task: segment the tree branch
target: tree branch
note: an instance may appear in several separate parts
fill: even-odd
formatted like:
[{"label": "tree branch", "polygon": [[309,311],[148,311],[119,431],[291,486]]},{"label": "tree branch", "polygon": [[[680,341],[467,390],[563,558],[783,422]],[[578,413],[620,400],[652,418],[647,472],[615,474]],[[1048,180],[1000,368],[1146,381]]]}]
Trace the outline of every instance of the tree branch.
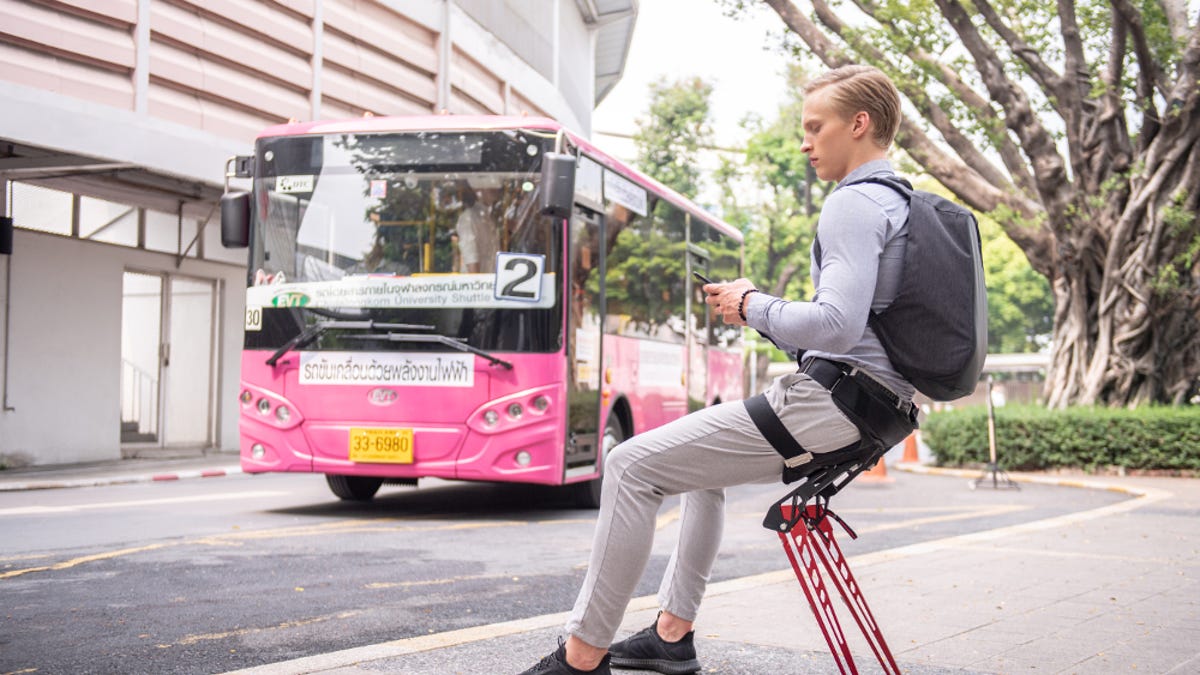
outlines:
[{"label": "tree branch", "polygon": [[[913,104],[917,109],[942,135],[945,140],[969,168],[977,173],[985,180],[1002,189],[1011,185],[1011,181],[990,162],[977,147],[976,143],[969,138],[956,126],[943,109],[931,101],[926,91],[905,78],[893,78],[898,88]],[[873,46],[847,36],[845,25],[824,0],[811,0],[816,16],[833,34],[844,41],[871,63],[886,69],[890,66],[890,60],[879,50]]]},{"label": "tree branch", "polygon": [[[1085,158],[1082,141],[1087,132],[1088,116],[1085,112],[1085,104],[1089,95],[1090,79],[1083,43],[1075,13],[1074,0],[1058,0],[1057,4],[1060,26],[1064,47],[1064,70],[1061,85],[1056,91],[1066,124],[1068,139],[1068,150],[1076,177],[1083,173]],[[1095,113],[1095,104],[1089,106],[1089,111]]]},{"label": "tree branch", "polygon": [[1187,17],[1187,0],[1161,0],[1171,36],[1176,42],[1182,42],[1187,39],[1189,25]]},{"label": "tree branch", "polygon": [[1116,21],[1116,10],[1114,9],[1113,30],[1109,53],[1109,59],[1107,69],[1102,76],[1102,80],[1110,92],[1115,92],[1120,90],[1122,76],[1124,71],[1125,52],[1127,33],[1126,23]]},{"label": "tree branch", "polygon": [[820,31],[818,27],[811,21],[789,0],[764,0],[781,18],[789,28],[799,36],[809,47],[812,51],[827,67],[834,68],[851,64],[852,60],[842,49]]},{"label": "tree branch", "polygon": [[1132,37],[1140,71],[1139,84],[1139,92],[1144,102],[1144,109],[1157,115],[1153,98],[1156,93],[1163,95],[1167,94],[1165,79],[1161,66],[1150,49],[1141,13],[1129,0],[1111,0],[1114,11],[1125,21]]},{"label": "tree branch", "polygon": [[[917,47],[912,54],[912,58],[926,67],[926,71],[931,73],[986,125],[1002,129],[1004,123],[989,101],[972,88],[954,69],[921,48]],[[1029,197],[1037,196],[1038,191],[1027,161],[1020,148],[1006,132],[993,139],[996,151],[1013,181]],[[853,0],[859,9],[885,26],[896,35],[900,35],[900,31],[893,22],[877,19],[877,5],[869,0]]]},{"label": "tree branch", "polygon": [[1192,28],[1178,66],[1176,80],[1166,95],[1169,107],[1184,99],[1189,92],[1195,92],[1195,83],[1200,77],[1200,23],[1200,13],[1198,13],[1197,20]]},{"label": "tree branch", "polygon": [[985,21],[1005,42],[1013,53],[1019,57],[1029,68],[1032,77],[1044,91],[1051,95],[1052,102],[1055,94],[1062,85],[1063,78],[1041,59],[1040,53],[1030,45],[1001,19],[988,0],[976,0],[974,4],[983,16]]},{"label": "tree branch", "polygon": [[[1055,256],[1051,235],[1044,226],[1030,226],[1029,223],[1039,222],[1043,209],[1042,205],[1018,193],[1003,190],[966,166],[962,160],[948,153],[936,144],[921,127],[906,116],[902,116],[897,142],[916,161],[959,199],[976,211],[991,212],[1002,204],[1016,214],[1017,219],[1002,223],[1007,233],[1023,250],[1035,269],[1044,274],[1051,272]],[[837,67],[851,62],[844,52],[838,47],[803,13],[789,0],[764,0],[783,20],[785,24],[805,42],[816,56],[829,67]]]},{"label": "tree branch", "polygon": [[[1078,141],[1086,168],[1078,173],[1085,183],[1085,190],[1091,194],[1099,190],[1104,181],[1113,174],[1125,171],[1132,164],[1133,151],[1125,115],[1125,106],[1121,96],[1126,54],[1127,25],[1112,9],[1113,23],[1107,67],[1099,73],[1099,78],[1104,87],[1099,96],[1099,110],[1086,120]],[[1140,141],[1144,144],[1149,142],[1146,135],[1153,137],[1157,130],[1156,120],[1144,117]],[[1117,200],[1109,200],[1108,209],[1119,205]]]},{"label": "tree branch", "polygon": [[[914,62],[922,65],[960,101],[986,125],[999,129],[1004,127],[1003,122],[989,101],[979,94],[951,67],[917,45],[910,55]],[[1008,133],[1001,133],[993,139],[995,148],[1014,183],[1027,195],[1031,197],[1037,194],[1036,185],[1027,161]],[[878,17],[878,6],[870,0],[853,0],[859,9],[896,35],[903,35],[895,23]]]},{"label": "tree branch", "polygon": [[1162,122],[1162,131],[1158,133],[1143,154],[1145,167],[1156,167],[1162,156],[1170,152],[1173,144],[1178,142],[1178,135],[1181,128],[1196,122],[1196,118],[1200,115],[1200,103],[1197,99],[1200,93],[1195,83],[1200,79],[1200,20],[1191,30],[1192,31],[1177,68],[1179,74],[1167,97],[1167,108],[1164,112]]},{"label": "tree branch", "polygon": [[972,56],[991,97],[1004,108],[1006,126],[1016,134],[1033,167],[1039,196],[1053,222],[1065,225],[1068,221],[1068,206],[1074,197],[1062,157],[1058,154],[1054,140],[1037,118],[1028,98],[1020,86],[1008,78],[1004,71],[1003,64],[995,51],[979,33],[959,0],[936,0],[937,4]]}]

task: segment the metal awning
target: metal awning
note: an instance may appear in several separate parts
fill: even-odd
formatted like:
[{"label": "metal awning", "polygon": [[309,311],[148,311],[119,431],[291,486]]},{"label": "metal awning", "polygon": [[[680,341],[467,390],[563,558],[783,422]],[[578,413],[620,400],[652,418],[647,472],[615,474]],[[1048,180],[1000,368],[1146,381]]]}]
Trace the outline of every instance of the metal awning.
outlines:
[{"label": "metal awning", "polygon": [[182,210],[194,216],[206,214],[221,196],[221,186],[152,171],[136,164],[115,161],[20,143],[0,138],[0,178],[12,181],[20,181],[115,202],[173,213]]},{"label": "metal awning", "polygon": [[597,32],[595,47],[595,104],[599,104],[618,82],[622,76],[631,42],[638,9],[638,0],[575,0],[587,25],[595,25]]}]

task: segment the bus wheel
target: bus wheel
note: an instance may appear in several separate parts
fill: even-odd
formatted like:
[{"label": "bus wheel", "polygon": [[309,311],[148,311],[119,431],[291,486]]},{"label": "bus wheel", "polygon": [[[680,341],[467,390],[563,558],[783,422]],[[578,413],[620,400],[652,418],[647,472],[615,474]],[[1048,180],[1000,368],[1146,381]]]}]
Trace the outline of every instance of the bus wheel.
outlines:
[{"label": "bus wheel", "polygon": [[624,440],[624,433],[616,414],[610,414],[607,422],[602,441],[601,466],[602,471],[601,476],[593,480],[571,485],[573,501],[580,508],[595,509],[600,507],[603,473],[603,465],[612,449]]},{"label": "bus wheel", "polygon": [[379,489],[383,482],[383,478],[359,476],[349,476],[326,474],[326,480],[332,492],[342,500],[353,501],[370,501]]}]

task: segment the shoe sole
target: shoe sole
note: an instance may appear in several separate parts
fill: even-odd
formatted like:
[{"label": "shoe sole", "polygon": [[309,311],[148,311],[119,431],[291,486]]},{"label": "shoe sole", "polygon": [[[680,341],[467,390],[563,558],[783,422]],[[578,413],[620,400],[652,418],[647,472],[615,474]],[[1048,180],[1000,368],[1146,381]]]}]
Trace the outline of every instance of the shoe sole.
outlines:
[{"label": "shoe sole", "polygon": [[630,669],[653,670],[665,675],[688,675],[699,672],[701,668],[698,658],[685,661],[674,661],[659,659],[637,659],[612,656],[610,664],[613,667]]}]

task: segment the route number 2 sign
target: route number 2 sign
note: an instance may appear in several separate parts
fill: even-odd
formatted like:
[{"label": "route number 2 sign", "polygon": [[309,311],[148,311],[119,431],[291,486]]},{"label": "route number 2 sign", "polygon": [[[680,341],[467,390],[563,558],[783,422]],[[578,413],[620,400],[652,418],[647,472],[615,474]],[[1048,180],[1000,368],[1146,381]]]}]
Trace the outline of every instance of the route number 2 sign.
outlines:
[{"label": "route number 2 sign", "polygon": [[494,295],[496,299],[537,303],[541,300],[542,280],[545,269],[545,256],[539,254],[502,252],[497,254]]}]

